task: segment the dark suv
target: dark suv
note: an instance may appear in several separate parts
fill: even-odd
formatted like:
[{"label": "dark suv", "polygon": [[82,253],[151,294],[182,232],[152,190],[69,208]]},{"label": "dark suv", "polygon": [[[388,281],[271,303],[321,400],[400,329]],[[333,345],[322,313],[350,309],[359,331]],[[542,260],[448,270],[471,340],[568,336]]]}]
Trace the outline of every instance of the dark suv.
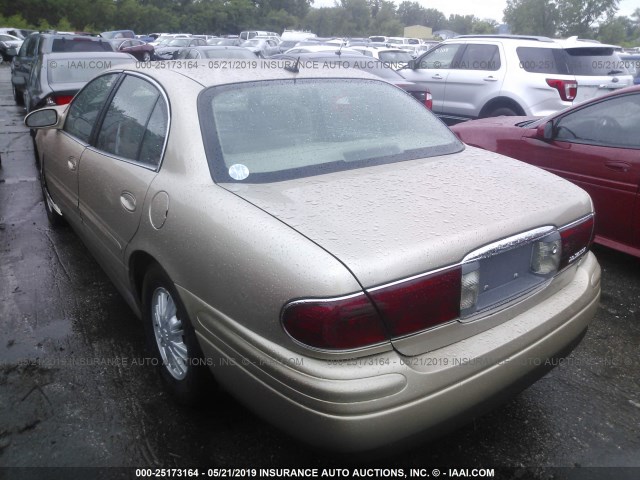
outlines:
[{"label": "dark suv", "polygon": [[31,33],[24,41],[17,55],[13,59],[11,67],[11,80],[14,99],[17,105],[23,105],[23,91],[29,79],[33,67],[44,54],[68,52],[114,52],[113,47],[109,41],[103,38],[81,35],[74,35],[50,33]]}]

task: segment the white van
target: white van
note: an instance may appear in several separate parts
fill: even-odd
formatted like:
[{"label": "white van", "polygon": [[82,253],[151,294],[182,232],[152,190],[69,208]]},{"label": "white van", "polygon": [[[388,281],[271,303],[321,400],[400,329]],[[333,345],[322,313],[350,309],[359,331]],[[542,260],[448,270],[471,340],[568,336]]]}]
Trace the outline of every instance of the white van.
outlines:
[{"label": "white van", "polygon": [[257,36],[266,37],[275,37],[280,38],[280,35],[278,33],[266,31],[242,31],[239,36],[240,40],[245,41],[253,38]]},{"label": "white van", "polygon": [[304,31],[288,30],[285,29],[281,37],[283,41],[294,41],[298,42],[310,39],[316,38],[317,36],[316,34],[308,31]]}]

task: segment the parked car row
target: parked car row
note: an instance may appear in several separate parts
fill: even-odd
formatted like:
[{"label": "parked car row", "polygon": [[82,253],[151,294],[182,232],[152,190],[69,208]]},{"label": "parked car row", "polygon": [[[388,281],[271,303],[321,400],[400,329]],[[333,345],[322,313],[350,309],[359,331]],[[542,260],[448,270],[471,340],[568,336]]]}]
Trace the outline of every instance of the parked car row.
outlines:
[{"label": "parked car row", "polygon": [[100,37],[42,33],[33,33],[27,37],[11,64],[11,80],[14,99],[18,105],[24,105],[28,111],[51,105],[59,105],[68,103],[82,86],[96,74],[120,64],[134,62],[135,58],[129,54],[115,52],[111,41]]},{"label": "parked car row", "polygon": [[438,46],[407,65],[399,72],[408,80],[430,89],[434,99],[433,111],[449,124],[471,119],[507,115],[546,116],[571,106],[571,105],[633,84],[633,78],[624,65],[613,46],[581,42],[574,40],[560,41],[542,37],[502,36],[461,36],[443,42]]}]

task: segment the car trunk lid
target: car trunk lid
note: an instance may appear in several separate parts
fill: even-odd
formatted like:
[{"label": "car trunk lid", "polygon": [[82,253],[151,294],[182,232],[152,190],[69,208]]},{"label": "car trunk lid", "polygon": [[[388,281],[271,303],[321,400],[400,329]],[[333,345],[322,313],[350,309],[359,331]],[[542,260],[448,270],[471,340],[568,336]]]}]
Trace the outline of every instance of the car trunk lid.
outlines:
[{"label": "car trunk lid", "polygon": [[514,160],[468,146],[465,153],[410,161],[267,184],[224,184],[228,189],[280,220],[329,252],[348,268],[367,292],[374,292],[381,286],[459,264],[469,252],[500,239],[556,222],[558,226],[569,223],[591,211],[590,199],[581,189],[547,172]]}]

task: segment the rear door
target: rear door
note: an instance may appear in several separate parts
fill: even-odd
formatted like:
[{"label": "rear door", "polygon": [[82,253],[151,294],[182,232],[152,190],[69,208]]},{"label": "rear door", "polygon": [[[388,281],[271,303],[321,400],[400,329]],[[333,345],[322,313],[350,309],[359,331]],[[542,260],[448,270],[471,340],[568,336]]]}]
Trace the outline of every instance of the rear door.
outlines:
[{"label": "rear door", "polygon": [[502,55],[501,50],[502,46],[498,43],[468,43],[460,55],[451,66],[446,83],[443,111],[448,115],[455,117],[468,118],[477,118],[483,106],[492,99],[499,96],[506,73],[506,65],[501,60]]},{"label": "rear door", "polygon": [[93,144],[84,153],[80,162],[79,181],[79,208],[85,228],[85,233],[94,247],[94,252],[116,275],[121,273],[124,249],[137,230],[141,217],[148,187],[158,171],[163,151],[168,123],[168,104],[158,85],[141,76],[128,74],[124,78],[107,107],[104,118],[98,128]]},{"label": "rear door", "polygon": [[118,75],[114,73],[98,77],[87,85],[76,97],[71,103],[62,129],[48,131],[47,151],[42,151],[43,157],[43,167],[49,192],[54,200],[61,208],[64,214],[73,221],[79,219],[78,202],[78,184],[79,162],[89,143],[94,128],[110,91],[117,79]]}]

